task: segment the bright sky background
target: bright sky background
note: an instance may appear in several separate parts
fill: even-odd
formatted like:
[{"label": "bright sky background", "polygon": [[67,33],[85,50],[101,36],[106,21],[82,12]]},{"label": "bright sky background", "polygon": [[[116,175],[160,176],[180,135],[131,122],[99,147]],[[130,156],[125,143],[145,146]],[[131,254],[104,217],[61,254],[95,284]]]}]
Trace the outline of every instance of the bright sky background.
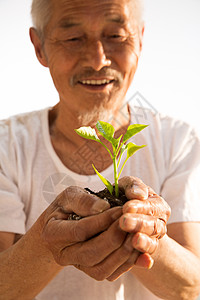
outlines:
[{"label": "bright sky background", "polygon": [[[167,114],[191,123],[200,133],[200,16],[200,0],[145,0],[145,11],[146,29],[144,39],[143,52],[135,79],[129,91],[128,98],[138,90],[148,102],[157,110]],[[0,119],[9,117],[14,114],[34,110],[53,105],[57,102],[58,97],[49,74],[48,70],[40,65],[35,57],[34,51],[29,39],[29,35],[28,30],[31,24],[30,11],[31,0],[0,0]]]},{"label": "bright sky background", "polygon": [[[143,96],[155,109],[164,113],[189,122],[193,125],[200,131],[200,115],[199,111],[200,93],[200,0],[145,0],[145,13],[146,27],[143,50],[138,69],[135,79],[128,93],[128,97],[132,96],[136,91],[140,92]],[[37,62],[32,45],[29,41],[29,35],[28,30],[31,24],[30,11],[31,0],[0,0],[0,119],[9,117],[10,115],[42,108],[48,106],[54,105],[57,101],[58,97],[47,69],[43,67]]]}]

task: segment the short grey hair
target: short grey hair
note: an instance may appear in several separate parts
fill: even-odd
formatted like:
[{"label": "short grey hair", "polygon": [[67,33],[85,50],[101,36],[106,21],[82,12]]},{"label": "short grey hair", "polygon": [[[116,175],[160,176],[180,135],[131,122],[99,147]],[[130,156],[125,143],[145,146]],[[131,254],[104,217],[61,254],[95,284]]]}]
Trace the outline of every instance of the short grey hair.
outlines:
[{"label": "short grey hair", "polygon": [[132,1],[132,6],[133,10],[135,13],[137,22],[138,22],[139,27],[143,25],[144,19],[143,20],[144,10],[144,0],[130,0],[131,3]]},{"label": "short grey hair", "polygon": [[43,37],[44,33],[45,27],[48,23],[50,19],[52,11],[51,8],[51,0],[33,0],[32,2],[31,13],[33,25],[36,29],[40,37]]},{"label": "short grey hair", "polygon": [[[51,0],[32,0],[31,14],[32,18],[33,25],[36,29],[38,33],[41,38],[44,38],[44,33],[45,27],[48,23],[50,19],[52,12],[52,5]],[[139,24],[141,24],[143,20],[142,16],[143,14],[143,0],[130,0],[130,2],[133,2],[133,8],[136,13]]]}]

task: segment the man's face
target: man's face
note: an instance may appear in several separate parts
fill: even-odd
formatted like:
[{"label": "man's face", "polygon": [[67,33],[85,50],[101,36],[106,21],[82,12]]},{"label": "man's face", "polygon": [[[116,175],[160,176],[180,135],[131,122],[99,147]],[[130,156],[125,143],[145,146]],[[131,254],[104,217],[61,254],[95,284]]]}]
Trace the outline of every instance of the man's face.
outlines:
[{"label": "man's face", "polygon": [[53,14],[48,24],[45,32],[44,47],[44,51],[46,58],[55,86],[58,91],[61,101],[71,109],[82,112],[87,111],[106,109],[111,109],[113,105],[120,106],[122,102],[136,70],[141,48],[141,38],[134,10],[131,7],[133,1],[125,0],[89,0],[85,1],[81,0],[52,0],[53,6]]}]

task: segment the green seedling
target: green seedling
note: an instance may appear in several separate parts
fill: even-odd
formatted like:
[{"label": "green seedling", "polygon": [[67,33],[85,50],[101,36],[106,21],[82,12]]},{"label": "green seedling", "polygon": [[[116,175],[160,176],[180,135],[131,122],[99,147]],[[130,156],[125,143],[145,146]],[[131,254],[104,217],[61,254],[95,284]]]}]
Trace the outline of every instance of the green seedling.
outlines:
[{"label": "green seedling", "polygon": [[[128,159],[138,150],[146,146],[147,145],[138,146],[131,142],[127,143],[128,140],[133,136],[138,133],[149,125],[134,124],[129,126],[125,134],[116,139],[114,136],[115,131],[114,127],[110,124],[102,121],[98,121],[96,125],[97,130],[105,139],[111,143],[112,147],[112,153],[108,148],[99,138],[95,130],[89,126],[87,127],[80,127],[79,129],[75,129],[76,133],[82,137],[86,139],[94,140],[102,145],[106,149],[110,156],[113,162],[114,170],[114,179],[115,195],[118,199],[119,195],[119,191],[118,180],[125,165]],[[93,164],[92,165],[96,173],[105,185],[109,191],[112,196],[113,193],[113,185],[105,178],[99,173]],[[126,158],[120,170],[118,170],[119,166],[122,156],[126,151],[127,155]]]}]

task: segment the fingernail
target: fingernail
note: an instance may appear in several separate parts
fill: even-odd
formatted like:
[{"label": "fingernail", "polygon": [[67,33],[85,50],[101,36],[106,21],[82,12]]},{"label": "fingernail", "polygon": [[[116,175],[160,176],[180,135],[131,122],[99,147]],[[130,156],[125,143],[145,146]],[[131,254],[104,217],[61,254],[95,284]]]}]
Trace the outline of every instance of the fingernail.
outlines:
[{"label": "fingernail", "polygon": [[141,246],[139,247],[143,250],[144,249],[146,249],[148,243],[147,238],[147,237],[140,234],[137,240],[136,246]]},{"label": "fingernail", "polygon": [[114,207],[116,208],[112,208],[113,212],[112,214],[112,218],[113,220],[117,220],[122,214],[122,207]]},{"label": "fingernail", "polygon": [[132,188],[135,195],[136,196],[139,198],[146,199],[148,198],[148,189],[146,187],[142,188],[137,185],[133,185],[133,186]]},{"label": "fingernail", "polygon": [[137,220],[135,218],[131,217],[124,216],[121,221],[120,223],[121,225],[121,229],[128,232],[134,232],[137,226]]},{"label": "fingernail", "polygon": [[91,209],[92,213],[100,213],[110,208],[110,204],[106,201],[104,200],[97,200],[93,205]]},{"label": "fingernail", "polygon": [[151,269],[153,267],[154,263],[154,259],[151,257],[150,256],[149,266],[148,264],[148,269]]}]

